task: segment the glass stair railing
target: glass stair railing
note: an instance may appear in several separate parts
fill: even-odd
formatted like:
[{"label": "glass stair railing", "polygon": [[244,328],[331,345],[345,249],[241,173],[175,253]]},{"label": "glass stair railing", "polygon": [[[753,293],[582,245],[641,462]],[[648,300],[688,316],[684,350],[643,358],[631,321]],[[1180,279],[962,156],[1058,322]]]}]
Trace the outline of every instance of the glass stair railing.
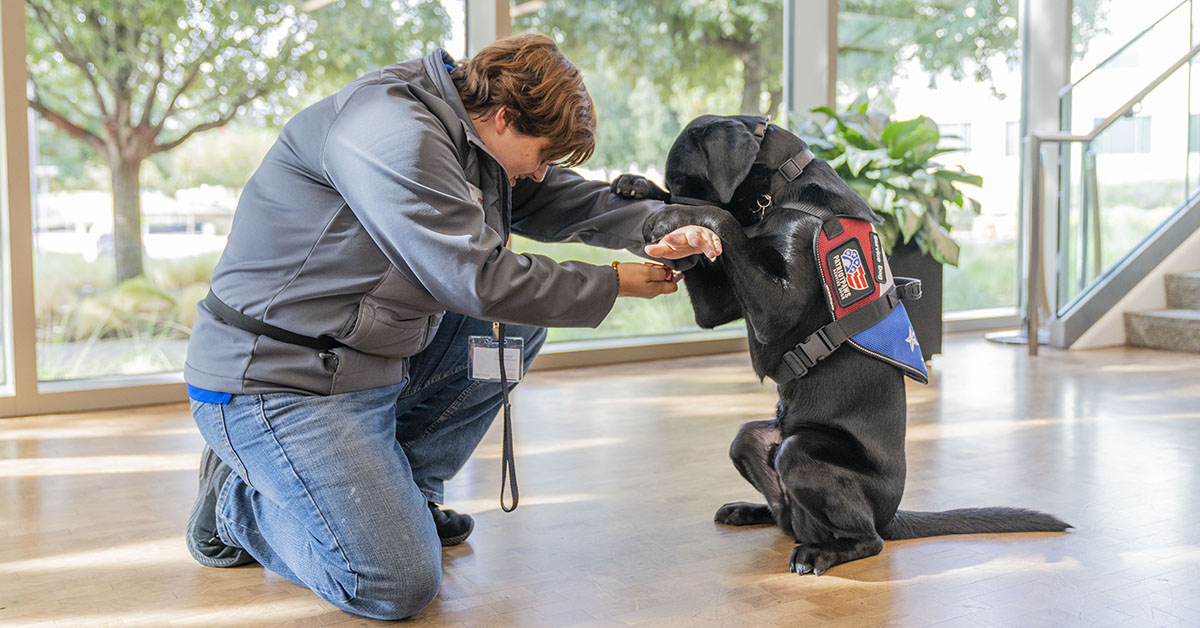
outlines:
[{"label": "glass stair railing", "polygon": [[[1059,92],[1060,133],[1030,135],[1026,145],[1030,176],[1029,251],[1026,261],[1026,338],[1039,338],[1040,316],[1048,314],[1052,320],[1067,317],[1168,222],[1196,195],[1200,176],[1200,68],[1194,0],[1184,0],[1091,71]],[[1074,340],[1059,338],[1051,344],[1067,346]],[[1050,224],[1057,227],[1043,238],[1042,231]],[[1046,220],[1045,212],[1056,212],[1056,220]],[[1029,342],[1030,352],[1036,354],[1038,342]],[[1046,191],[1044,181],[1053,182],[1054,191]],[[1043,247],[1054,247],[1055,255],[1046,255]],[[1039,266],[1043,263],[1055,266],[1044,271]]]},{"label": "glass stair railing", "polygon": [[[1089,142],[1074,142],[1060,147],[1058,244],[1060,264],[1055,300],[1055,314],[1062,316],[1082,293],[1121,261],[1196,190],[1194,139],[1197,130],[1193,112],[1198,103],[1191,96],[1194,80],[1192,63],[1177,69]],[[1060,92],[1060,130],[1065,133],[1088,133],[1100,124],[1129,98],[1129,88],[1144,85],[1148,73],[1160,71],[1195,45],[1193,34],[1193,1],[1183,1],[1087,74]]]}]

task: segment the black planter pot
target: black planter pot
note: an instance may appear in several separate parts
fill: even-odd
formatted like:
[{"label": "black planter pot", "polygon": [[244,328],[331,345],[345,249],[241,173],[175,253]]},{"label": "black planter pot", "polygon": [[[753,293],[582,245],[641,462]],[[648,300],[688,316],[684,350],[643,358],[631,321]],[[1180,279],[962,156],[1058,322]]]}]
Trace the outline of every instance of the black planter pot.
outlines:
[{"label": "black planter pot", "polygon": [[914,243],[898,246],[888,257],[893,275],[920,279],[922,283],[922,298],[916,301],[906,301],[904,305],[908,313],[922,350],[924,360],[928,361],[931,356],[942,353],[943,276],[943,266],[927,254],[922,252]]}]

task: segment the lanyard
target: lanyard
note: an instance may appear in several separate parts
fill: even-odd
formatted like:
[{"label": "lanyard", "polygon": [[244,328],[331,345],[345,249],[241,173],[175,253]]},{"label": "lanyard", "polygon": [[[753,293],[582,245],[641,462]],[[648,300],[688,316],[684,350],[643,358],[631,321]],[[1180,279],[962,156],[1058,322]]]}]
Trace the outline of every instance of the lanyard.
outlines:
[{"label": "lanyard", "polygon": [[[511,406],[508,395],[508,382],[504,356],[505,342],[505,331],[503,323],[493,322],[493,332],[498,342],[499,371],[504,413],[503,429],[501,491],[500,497],[501,507],[504,512],[512,512],[517,508],[519,500],[519,494],[516,476],[511,414]],[[505,505],[505,490],[507,484],[510,490],[511,507]]]}]

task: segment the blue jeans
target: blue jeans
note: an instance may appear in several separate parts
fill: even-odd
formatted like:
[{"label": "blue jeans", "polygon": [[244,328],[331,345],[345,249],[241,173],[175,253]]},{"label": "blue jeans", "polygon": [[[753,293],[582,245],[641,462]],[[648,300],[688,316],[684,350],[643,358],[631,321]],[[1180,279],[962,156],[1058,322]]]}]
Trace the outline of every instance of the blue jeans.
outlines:
[{"label": "blue jeans", "polygon": [[[217,500],[217,528],[222,542],[245,550],[268,569],[307,587],[338,608],[377,619],[400,619],[416,613],[434,599],[441,584],[441,545],[426,501],[442,502],[444,483],[462,467],[487,430],[502,403],[498,382],[473,382],[466,377],[468,335],[491,335],[491,323],[447,312],[429,348],[410,359],[409,380],[396,385],[330,396],[279,393],[236,395],[226,405],[192,401],[192,413],[206,442],[233,469]],[[526,370],[545,340],[544,328],[508,325],[506,335],[524,337]]]}]

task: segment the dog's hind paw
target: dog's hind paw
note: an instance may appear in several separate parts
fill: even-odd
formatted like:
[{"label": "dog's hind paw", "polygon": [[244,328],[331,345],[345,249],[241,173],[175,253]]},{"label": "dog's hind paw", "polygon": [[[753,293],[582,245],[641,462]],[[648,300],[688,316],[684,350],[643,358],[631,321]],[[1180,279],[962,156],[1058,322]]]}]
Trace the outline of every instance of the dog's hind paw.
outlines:
[{"label": "dog's hind paw", "polygon": [[738,526],[769,524],[774,523],[774,519],[768,506],[764,504],[756,504],[745,502],[735,502],[726,504],[719,508],[714,517],[714,521],[725,525]]},{"label": "dog's hind paw", "polygon": [[832,567],[847,562],[875,555],[881,551],[884,542],[876,535],[860,538],[840,538],[820,543],[801,543],[794,547],[790,561],[790,571],[802,575],[810,572],[816,575],[820,575]]},{"label": "dog's hind paw", "polygon": [[803,575],[811,572],[817,577],[833,566],[841,562],[837,551],[818,546],[801,544],[796,546],[793,550],[789,564],[789,570],[798,575]]}]

